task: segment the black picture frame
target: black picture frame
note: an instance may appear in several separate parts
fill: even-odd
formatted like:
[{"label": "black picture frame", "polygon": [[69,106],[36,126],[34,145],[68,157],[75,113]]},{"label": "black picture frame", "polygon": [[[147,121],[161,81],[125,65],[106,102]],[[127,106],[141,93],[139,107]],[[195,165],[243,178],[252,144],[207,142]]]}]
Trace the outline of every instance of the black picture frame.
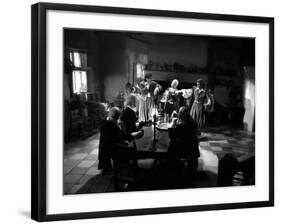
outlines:
[{"label": "black picture frame", "polygon": [[[31,116],[32,124],[32,154],[31,159],[32,163],[31,170],[32,177],[31,188],[32,195],[31,206],[31,218],[38,221],[71,220],[78,219],[108,217],[156,214],[214,210],[261,207],[274,206],[274,18],[265,17],[217,14],[174,11],[152,10],[145,9],[127,8],[108,7],[81,5],[46,3],[37,3],[32,6],[32,16],[31,21],[32,29],[31,33],[32,39],[31,57],[32,61],[31,71],[32,101],[32,112]],[[46,92],[46,14],[48,10],[58,10],[89,13],[94,12],[130,15],[172,17],[210,20],[225,21],[264,23],[269,25],[269,107],[269,188],[269,200],[265,201],[203,205],[170,207],[148,208],[94,212],[59,214],[48,215],[46,212],[46,174],[46,140],[47,117]]]}]

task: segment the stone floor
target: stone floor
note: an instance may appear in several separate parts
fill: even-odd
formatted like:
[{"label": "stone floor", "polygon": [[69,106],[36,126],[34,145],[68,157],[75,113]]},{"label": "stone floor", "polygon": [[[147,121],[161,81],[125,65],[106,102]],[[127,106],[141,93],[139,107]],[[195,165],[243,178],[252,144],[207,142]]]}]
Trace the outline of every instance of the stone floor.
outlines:
[{"label": "stone floor", "polygon": [[[113,175],[111,172],[105,173],[101,173],[101,171],[97,169],[98,161],[99,132],[89,137],[90,138],[69,143],[65,145],[64,154],[64,194],[71,194],[93,193],[110,192],[114,191],[113,179]],[[201,155],[207,163],[214,163],[214,159],[212,159],[212,155],[216,155],[218,159],[227,153],[234,153],[237,157],[254,152],[255,148],[255,135],[244,130],[232,129],[225,127],[220,127],[218,128],[206,128],[203,133],[200,139],[200,149]],[[208,187],[215,186],[217,167],[217,165],[209,165],[208,169],[213,172],[203,172],[205,164],[199,163],[199,170],[194,187]]]},{"label": "stone floor", "polygon": [[212,127],[210,128],[206,128],[203,136],[200,140],[200,147],[213,152],[216,153],[219,159],[224,155],[228,153],[233,153],[237,157],[250,153],[254,153],[255,149],[255,135],[254,133],[239,129],[232,129],[227,127],[223,127],[217,128]]}]

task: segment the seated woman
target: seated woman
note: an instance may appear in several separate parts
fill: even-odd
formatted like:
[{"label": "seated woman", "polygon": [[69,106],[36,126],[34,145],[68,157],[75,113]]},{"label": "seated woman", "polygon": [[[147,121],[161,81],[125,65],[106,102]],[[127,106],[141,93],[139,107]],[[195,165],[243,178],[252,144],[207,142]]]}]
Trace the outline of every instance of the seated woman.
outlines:
[{"label": "seated woman", "polygon": [[112,107],[110,111],[106,120],[102,126],[100,130],[100,135],[99,150],[98,161],[99,159],[98,169],[102,169],[106,171],[108,171],[112,170],[111,157],[112,159],[112,153],[114,149],[114,145],[117,143],[123,143],[126,141],[131,141],[140,135],[142,133],[138,133],[126,134],[122,132],[118,125],[118,120],[121,114],[120,110],[116,107]]},{"label": "seated woman", "polygon": [[173,119],[170,125],[169,131],[170,143],[168,153],[169,151],[169,165],[173,166],[177,164],[178,159],[183,158],[187,160],[188,164],[188,168],[191,170],[196,170],[198,165],[198,159],[200,155],[199,150],[197,134],[197,126],[195,122],[190,115],[187,107],[181,107],[179,110],[178,117]]}]

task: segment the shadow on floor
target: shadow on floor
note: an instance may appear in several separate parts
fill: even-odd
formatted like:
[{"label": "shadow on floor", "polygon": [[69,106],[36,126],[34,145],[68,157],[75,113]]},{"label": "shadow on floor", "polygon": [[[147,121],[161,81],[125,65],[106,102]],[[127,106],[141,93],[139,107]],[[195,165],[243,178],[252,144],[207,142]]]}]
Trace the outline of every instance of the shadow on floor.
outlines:
[{"label": "shadow on floor", "polygon": [[184,169],[170,170],[165,167],[157,167],[150,170],[147,170],[146,175],[137,185],[130,185],[130,183],[126,189],[119,190],[115,189],[114,181],[113,172],[107,172],[99,174],[93,177],[86,182],[75,194],[95,193],[114,192],[135,191],[158,190],[181,189],[191,188],[210,187],[215,187],[217,178],[216,174],[208,171],[199,171],[195,173]]}]

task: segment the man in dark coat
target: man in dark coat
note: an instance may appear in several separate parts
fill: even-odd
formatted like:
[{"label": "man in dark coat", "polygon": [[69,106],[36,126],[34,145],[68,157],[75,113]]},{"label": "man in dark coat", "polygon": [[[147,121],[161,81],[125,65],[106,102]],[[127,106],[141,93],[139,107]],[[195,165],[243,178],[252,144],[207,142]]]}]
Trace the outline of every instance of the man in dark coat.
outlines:
[{"label": "man in dark coat", "polygon": [[128,141],[132,140],[132,137],[128,135],[124,135],[121,131],[117,123],[121,113],[119,109],[117,107],[113,107],[110,111],[106,120],[101,127],[100,132],[99,152],[98,157],[99,162],[98,167],[98,169],[102,169],[106,171],[112,170],[112,166],[111,161],[112,153],[114,149],[114,144],[119,142],[123,142],[124,140],[128,140]]},{"label": "man in dark coat", "polygon": [[98,157],[99,160],[98,169],[103,169],[104,171],[108,171],[112,170],[112,167],[111,160],[115,146],[116,143],[124,143],[127,141],[131,141],[134,139],[139,137],[142,133],[143,132],[136,132],[128,134],[124,133],[119,127],[118,124],[118,120],[121,114],[120,110],[116,107],[112,107],[110,111],[106,120],[103,124],[100,130],[99,154]]},{"label": "man in dark coat", "polygon": [[[137,100],[136,96],[132,94],[128,96],[125,102],[125,107],[120,117],[120,121],[121,129],[125,134],[133,134],[135,138],[139,138],[142,137],[143,132],[144,131],[140,129],[146,124],[150,122],[149,121],[145,122],[138,122],[138,119],[136,114]],[[139,133],[137,136],[133,133]]]}]

